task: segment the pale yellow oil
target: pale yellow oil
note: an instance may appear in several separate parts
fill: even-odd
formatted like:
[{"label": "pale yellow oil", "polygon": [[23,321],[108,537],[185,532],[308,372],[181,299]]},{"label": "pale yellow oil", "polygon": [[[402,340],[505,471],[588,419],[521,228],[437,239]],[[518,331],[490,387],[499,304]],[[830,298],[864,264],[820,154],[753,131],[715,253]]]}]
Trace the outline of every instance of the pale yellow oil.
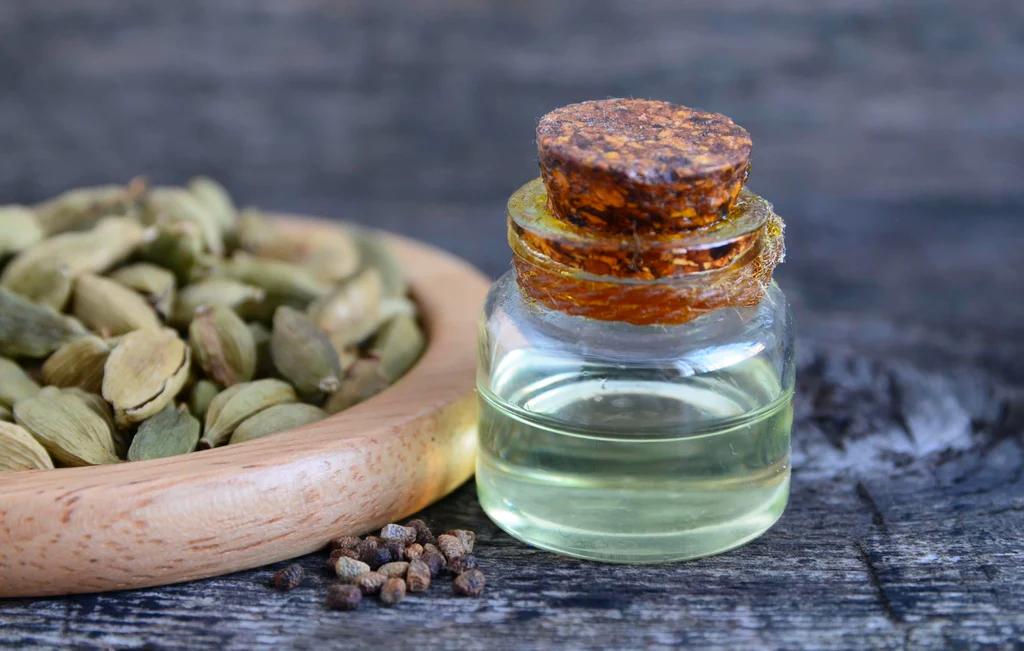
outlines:
[{"label": "pale yellow oil", "polygon": [[767,364],[754,358],[723,371],[690,377],[670,377],[624,366],[580,366],[529,354],[507,360],[494,376],[490,389],[480,387],[480,450],[477,471],[479,500],[490,518],[511,535],[538,547],[569,555],[608,562],[649,563],[696,558],[725,551],[760,536],[782,515],[789,494],[792,388],[781,388]]}]

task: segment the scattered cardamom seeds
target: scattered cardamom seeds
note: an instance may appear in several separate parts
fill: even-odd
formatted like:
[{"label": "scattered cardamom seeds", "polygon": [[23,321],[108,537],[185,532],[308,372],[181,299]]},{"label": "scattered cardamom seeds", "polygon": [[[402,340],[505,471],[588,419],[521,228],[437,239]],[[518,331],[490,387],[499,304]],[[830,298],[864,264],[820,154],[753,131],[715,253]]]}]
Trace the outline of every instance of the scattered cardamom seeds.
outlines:
[{"label": "scattered cardamom seeds", "polygon": [[424,553],[424,549],[422,545],[418,543],[414,543],[406,546],[404,556],[405,560],[410,561],[417,559]]},{"label": "scattered cardamom seeds", "polygon": [[302,566],[297,564],[293,564],[275,573],[273,580],[273,584],[275,588],[281,591],[288,591],[292,590],[300,585],[304,576],[304,570]]},{"label": "scattered cardamom seeds", "polygon": [[379,597],[381,604],[387,606],[394,606],[401,602],[406,597],[406,584],[403,578],[389,578],[382,586],[380,590]]},{"label": "scattered cardamom seeds", "polygon": [[389,541],[394,541],[411,544],[417,539],[417,529],[392,523],[384,526],[381,531],[379,536],[382,540]]},{"label": "scattered cardamom seeds", "polygon": [[272,406],[246,419],[235,428],[229,440],[229,444],[235,444],[253,440],[277,433],[294,429],[310,423],[322,420],[328,416],[325,411],[313,405],[301,403],[287,403]]},{"label": "scattered cardamom seeds", "polygon": [[473,551],[475,543],[475,533],[471,531],[462,529],[452,530],[444,532],[448,535],[453,536],[459,540],[462,544],[464,549],[467,554]]},{"label": "scattered cardamom seeds", "polygon": [[466,550],[461,540],[454,536],[446,534],[438,535],[438,547],[449,564],[456,558],[465,554]]},{"label": "scattered cardamom seeds", "polygon": [[252,334],[244,321],[231,309],[222,305],[217,305],[210,307],[200,307],[188,329],[193,352],[193,357],[210,378],[225,387],[252,380],[256,369],[256,349]]},{"label": "scattered cardamom seeds", "polygon": [[336,561],[334,567],[335,572],[341,580],[346,582],[354,579],[365,572],[369,572],[371,568],[365,563],[345,556],[340,556]]},{"label": "scattered cardamom seeds", "polygon": [[427,544],[436,545],[436,539],[429,526],[421,519],[413,519],[408,522],[406,526],[415,529],[417,533],[416,542],[426,546]]},{"label": "scattered cardamom seeds", "polygon": [[179,455],[194,451],[199,443],[201,426],[198,420],[190,413],[184,404],[177,407],[169,406],[157,414],[141,423],[129,448],[127,455],[128,461],[136,461],[161,458]]},{"label": "scattered cardamom seeds", "polygon": [[359,575],[353,580],[353,584],[358,588],[363,595],[377,594],[388,578],[380,573],[371,571]]},{"label": "scattered cardamom seeds", "polygon": [[334,610],[351,611],[358,609],[360,603],[362,598],[362,593],[360,589],[354,585],[338,584],[329,586],[327,594],[326,603],[327,607]]},{"label": "scattered cardamom seeds", "polygon": [[425,563],[417,558],[412,560],[408,565],[406,581],[409,592],[422,592],[428,590],[431,584],[431,570]]},{"label": "scattered cardamom seeds", "polygon": [[392,561],[381,566],[375,571],[389,578],[400,578],[404,577],[409,567],[409,563],[405,561]]},{"label": "scattered cardamom seeds", "polygon": [[447,568],[449,572],[455,575],[459,575],[471,569],[477,569],[477,562],[476,557],[471,554],[464,554],[466,555],[458,556],[450,561]]},{"label": "scattered cardamom seeds", "polygon": [[362,540],[356,536],[342,536],[331,540],[329,546],[332,550],[341,549],[354,549]]},{"label": "scattered cardamom seeds", "polygon": [[474,597],[479,596],[484,591],[485,585],[485,578],[482,572],[476,569],[471,569],[458,575],[453,582],[453,591],[455,595]]},{"label": "scattered cardamom seeds", "polygon": [[53,469],[54,465],[46,449],[22,427],[16,424],[4,421],[0,423],[0,472],[11,471],[41,469]]},{"label": "scattered cardamom seeds", "polygon": [[292,386],[285,382],[274,379],[265,379],[235,385],[226,389],[215,397],[207,410],[205,432],[199,444],[204,448],[212,448],[225,444],[230,438],[235,429],[248,418],[268,408],[279,404],[297,402],[298,398]]}]

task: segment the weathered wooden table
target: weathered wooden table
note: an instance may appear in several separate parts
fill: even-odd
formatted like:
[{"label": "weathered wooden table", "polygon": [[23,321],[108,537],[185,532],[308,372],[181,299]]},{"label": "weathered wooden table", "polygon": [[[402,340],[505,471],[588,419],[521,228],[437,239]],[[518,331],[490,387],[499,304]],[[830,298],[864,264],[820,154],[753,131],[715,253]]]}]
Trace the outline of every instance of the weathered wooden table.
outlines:
[{"label": "weathered wooden table", "polygon": [[264,585],[277,566],[196,583],[117,594],[0,603],[0,647],[159,648],[640,648],[690,644],[704,648],[1020,648],[1024,635],[1024,199],[1024,123],[1019,73],[1024,57],[1020,6],[995,3],[790,2],[778,13],[744,0],[673,3],[642,0],[405,3],[397,1],[212,3],[193,0],[129,9],[104,0],[58,1],[0,6],[0,69],[11,90],[0,107],[2,201],[31,201],[74,184],[121,179],[142,171],[172,183],[200,170],[222,177],[244,200],[282,209],[347,217],[434,241],[497,275],[507,268],[502,199],[535,172],[530,133],[538,115],[564,102],[611,95],[653,96],[723,111],[751,129],[756,146],[752,182],[787,218],[789,257],[778,274],[797,312],[799,362],[792,498],[785,517],[767,535],[743,548],[709,560],[659,567],[608,566],[561,558],[515,542],[486,521],[469,485],[423,514],[440,526],[474,528],[489,588],[481,600],[454,599],[445,585],[389,611],[369,602],[358,613],[333,613],[322,606],[327,577],[319,554],[300,559],[313,578],[292,594],[275,593]]}]

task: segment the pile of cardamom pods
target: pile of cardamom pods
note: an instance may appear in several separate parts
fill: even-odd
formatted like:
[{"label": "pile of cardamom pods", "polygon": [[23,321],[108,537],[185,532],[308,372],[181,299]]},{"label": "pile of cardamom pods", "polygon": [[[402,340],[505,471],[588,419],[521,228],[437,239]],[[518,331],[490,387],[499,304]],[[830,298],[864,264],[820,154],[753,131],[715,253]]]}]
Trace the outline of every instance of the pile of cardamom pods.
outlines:
[{"label": "pile of cardamom pods", "polygon": [[141,178],[127,184],[75,189],[35,206],[0,205],[0,471],[93,465],[159,458],[248,441],[319,420],[379,393],[407,371],[421,353],[425,343],[403,274],[386,245],[371,233],[353,226],[326,227],[313,233],[288,228],[255,209],[237,211],[226,189],[210,178],[194,178],[184,187],[151,187]]}]

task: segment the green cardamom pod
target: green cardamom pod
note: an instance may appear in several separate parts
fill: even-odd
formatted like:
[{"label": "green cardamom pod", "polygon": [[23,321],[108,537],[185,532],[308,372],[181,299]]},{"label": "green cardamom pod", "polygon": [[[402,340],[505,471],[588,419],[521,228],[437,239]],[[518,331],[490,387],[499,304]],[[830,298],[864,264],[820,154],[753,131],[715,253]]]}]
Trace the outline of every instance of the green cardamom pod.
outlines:
[{"label": "green cardamom pod", "polygon": [[174,304],[177,286],[176,276],[168,270],[153,264],[145,263],[136,263],[122,268],[108,275],[111,279],[135,291],[139,292],[165,321],[169,318]]},{"label": "green cardamom pod", "polygon": [[40,385],[34,380],[15,361],[0,357],[0,405],[11,407],[20,400],[34,396],[40,391]]},{"label": "green cardamom pod", "polygon": [[174,456],[194,451],[199,443],[201,427],[200,422],[190,413],[184,404],[177,407],[170,405],[157,414],[141,423],[130,446],[127,457],[130,462]]},{"label": "green cardamom pod", "polygon": [[16,422],[31,434],[50,454],[57,461],[67,466],[80,466],[118,463],[113,435],[107,423],[99,416],[78,396],[64,392],[54,387],[45,387],[34,397],[19,401],[14,408]]},{"label": "green cardamom pod", "polygon": [[172,187],[157,187],[150,190],[144,198],[144,213],[149,224],[174,224],[187,223],[194,224],[202,234],[205,250],[216,256],[223,256],[225,250],[222,231],[218,220],[197,197],[184,188]]},{"label": "green cardamom pod", "polygon": [[361,270],[374,269],[381,275],[384,297],[390,297],[402,296],[408,293],[408,283],[402,268],[388,245],[380,234],[372,230],[358,227],[353,227],[349,229],[356,243],[361,263]]},{"label": "green cardamom pod", "polygon": [[107,424],[113,436],[115,444],[115,450],[118,457],[122,459],[126,458],[129,442],[128,436],[130,431],[118,428],[116,424],[112,407],[97,393],[89,392],[77,387],[60,388],[62,393],[75,396],[82,400],[89,408]]},{"label": "green cardamom pod", "polygon": [[190,393],[189,400],[189,407],[193,415],[200,419],[204,419],[208,409],[214,398],[222,391],[222,387],[211,381],[203,379],[194,384]]},{"label": "green cardamom pod", "polygon": [[44,234],[34,213],[30,208],[18,205],[5,205],[0,207],[0,261],[9,255],[20,252],[38,243],[44,238]]},{"label": "green cardamom pod", "polygon": [[196,224],[184,222],[180,223],[158,224],[156,234],[153,240],[143,245],[139,251],[138,256],[141,260],[167,269],[174,274],[179,286],[183,286],[192,280],[204,252],[204,242],[202,233]]},{"label": "green cardamom pod", "polygon": [[288,383],[273,378],[246,383],[238,384],[226,389],[215,397],[208,408],[205,419],[205,432],[200,442],[200,446],[205,449],[216,447],[226,443],[237,426],[250,417],[274,405],[298,401],[295,391]]},{"label": "green cardamom pod", "polygon": [[343,371],[339,357],[328,336],[304,314],[284,305],[275,314],[270,346],[272,358],[279,373],[293,384],[301,395],[314,401],[338,390]]},{"label": "green cardamom pod", "polygon": [[263,324],[256,322],[252,322],[247,324],[254,341],[256,349],[257,359],[256,378],[270,377],[276,374],[276,369],[273,363],[270,347],[271,333]]},{"label": "green cardamom pod", "polygon": [[359,343],[375,332],[383,324],[382,313],[383,286],[380,274],[375,269],[368,269],[360,273],[333,293],[310,304],[306,312],[316,325],[322,330],[327,333],[335,347],[339,349]]},{"label": "green cardamom pod", "polygon": [[248,418],[237,426],[231,436],[229,443],[234,444],[253,440],[277,433],[293,429],[325,418],[329,415],[323,410],[315,406],[302,403],[289,403],[270,407]]},{"label": "green cardamom pod", "polygon": [[111,345],[105,340],[95,336],[89,335],[71,341],[60,348],[43,363],[42,370],[42,378],[46,384],[61,387],[76,387],[97,395],[101,390],[105,364],[111,352]]},{"label": "green cardamom pod", "polygon": [[374,358],[363,358],[355,361],[347,371],[339,389],[328,400],[324,408],[327,412],[332,414],[340,412],[368,399],[388,388],[390,384],[383,374],[381,368],[381,360]]},{"label": "green cardamom pod", "polygon": [[138,177],[125,186],[109,185],[72,189],[33,207],[40,225],[45,235],[50,236],[69,231],[77,231],[90,228],[103,217],[114,215],[133,215],[139,199],[148,187],[145,179]]},{"label": "green cardamom pod", "polygon": [[59,313],[48,307],[35,303],[0,286],[0,355],[11,357],[43,358],[75,338],[88,334],[88,330],[76,319]]},{"label": "green cardamom pod", "polygon": [[325,283],[332,285],[352,276],[359,269],[359,249],[346,228],[325,229],[312,237],[305,233],[279,228],[274,221],[259,211],[248,209],[243,214],[238,225],[237,240],[241,249],[259,258],[267,258],[295,264],[307,270],[312,276]]},{"label": "green cardamom pod", "polygon": [[225,306],[238,312],[248,310],[261,304],[265,297],[264,290],[229,278],[210,278],[187,286],[179,292],[172,314],[172,323],[179,326],[186,326],[192,321],[197,310],[203,307]]},{"label": "green cardamom pod", "polygon": [[[65,233],[43,241],[19,254],[6,267],[0,277],[0,286],[31,299],[53,292],[45,283],[39,281],[58,272],[76,278],[85,273],[103,273],[135,252],[147,241],[156,235],[155,231],[144,228],[135,218],[121,217],[108,217],[103,219],[90,231]],[[48,304],[55,309],[62,309],[63,305]]]},{"label": "green cardamom pod", "polygon": [[217,272],[235,280],[260,288],[264,291],[265,298],[262,304],[238,311],[247,319],[268,320],[272,318],[278,306],[285,305],[299,309],[303,309],[312,301],[329,293],[330,286],[320,281],[304,268],[289,263],[262,258],[254,258],[245,254],[237,253],[218,268]]},{"label": "green cardamom pod", "polygon": [[4,421],[0,423],[0,472],[39,469],[53,469],[54,465],[47,450],[22,427],[13,423]]},{"label": "green cardamom pod", "polygon": [[381,361],[381,373],[391,384],[408,371],[421,355],[425,347],[425,338],[415,319],[407,315],[400,315],[388,322],[375,337],[370,348],[370,354]]},{"label": "green cardamom pod", "polygon": [[90,274],[84,274],[76,279],[72,313],[82,322],[95,331],[109,337],[125,334],[134,330],[146,328],[160,328],[162,324],[154,308],[138,293],[113,280]]},{"label": "green cardamom pod", "polygon": [[116,422],[121,427],[146,420],[166,407],[182,389],[189,375],[191,359],[190,349],[172,329],[143,329],[133,331],[123,336],[109,356],[105,366],[102,387],[102,395],[114,408]]},{"label": "green cardamom pod", "polygon": [[230,195],[220,183],[208,177],[200,176],[190,180],[186,186],[188,190],[216,221],[222,233],[226,234],[234,228],[237,212]]},{"label": "green cardamom pod", "polygon": [[194,358],[209,377],[225,387],[252,380],[256,369],[256,347],[251,332],[244,321],[231,309],[222,305],[203,307],[198,310],[189,328],[189,332]]}]

